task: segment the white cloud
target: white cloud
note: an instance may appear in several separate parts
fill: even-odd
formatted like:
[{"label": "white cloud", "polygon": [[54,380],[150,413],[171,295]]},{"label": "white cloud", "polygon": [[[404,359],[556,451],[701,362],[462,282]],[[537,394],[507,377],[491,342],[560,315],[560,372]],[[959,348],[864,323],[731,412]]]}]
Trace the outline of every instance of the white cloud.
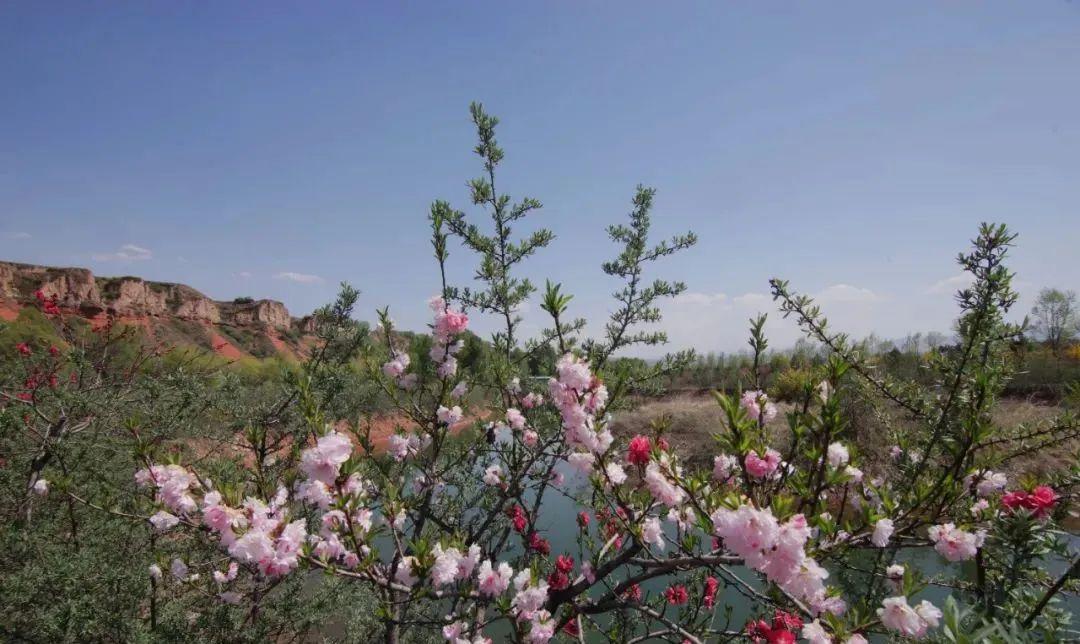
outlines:
[{"label": "white cloud", "polygon": [[323,278],[317,275],[300,273],[296,272],[286,271],[284,272],[280,272],[274,275],[274,279],[284,280],[306,284],[323,282]]},{"label": "white cloud", "polygon": [[771,297],[765,294],[749,292],[739,296],[734,297],[732,301],[737,305],[744,306],[762,306],[767,304],[771,301]]},{"label": "white cloud", "polygon": [[702,306],[706,306],[724,303],[727,299],[727,295],[723,293],[714,293],[714,294],[694,292],[685,292],[673,298],[673,302],[677,304],[682,304]]},{"label": "white cloud", "polygon": [[857,287],[842,283],[829,286],[814,296],[814,299],[824,303],[831,302],[877,302],[884,299],[869,289]]},{"label": "white cloud", "polygon": [[237,273],[236,272],[236,276],[243,279],[248,279],[252,277],[252,273],[248,271],[241,271]]},{"label": "white cloud", "polygon": [[928,294],[952,294],[959,290],[970,286],[973,278],[969,273],[965,273],[941,280],[930,286],[925,292]]},{"label": "white cloud", "polygon": [[101,253],[92,255],[92,258],[97,261],[139,261],[152,259],[152,253],[149,249],[132,244],[124,244],[118,251],[111,253]]},{"label": "white cloud", "polygon": [[30,233],[18,231],[13,231],[9,232],[0,233],[0,238],[12,240],[24,240],[29,239],[32,237]]}]

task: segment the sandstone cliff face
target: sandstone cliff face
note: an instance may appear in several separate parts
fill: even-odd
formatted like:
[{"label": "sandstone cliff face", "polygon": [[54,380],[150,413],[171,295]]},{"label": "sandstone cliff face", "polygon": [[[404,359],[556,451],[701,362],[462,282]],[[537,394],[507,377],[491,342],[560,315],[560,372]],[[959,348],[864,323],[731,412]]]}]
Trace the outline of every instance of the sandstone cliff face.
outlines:
[{"label": "sandstone cliff face", "polygon": [[247,303],[228,303],[225,308],[227,321],[237,326],[244,326],[263,325],[280,330],[287,330],[294,322],[283,304],[276,301],[263,299]]},{"label": "sandstone cliff face", "polygon": [[23,264],[0,262],[0,294],[3,298],[15,300],[32,299],[35,291],[40,290],[48,297],[56,296],[61,306],[91,313],[101,309],[101,297],[95,278],[89,270],[77,268],[56,268]]},{"label": "sandstone cliff face", "polygon": [[59,304],[64,309],[91,317],[103,313],[109,317],[126,318],[171,318],[210,325],[222,325],[281,333],[294,328],[303,334],[305,326],[300,319],[294,320],[281,302],[265,299],[249,301],[218,302],[185,285],[150,281],[135,277],[100,278],[83,268],[59,268],[4,262],[0,262],[0,299],[22,306],[35,301],[34,293],[40,289],[47,297],[56,296]]}]

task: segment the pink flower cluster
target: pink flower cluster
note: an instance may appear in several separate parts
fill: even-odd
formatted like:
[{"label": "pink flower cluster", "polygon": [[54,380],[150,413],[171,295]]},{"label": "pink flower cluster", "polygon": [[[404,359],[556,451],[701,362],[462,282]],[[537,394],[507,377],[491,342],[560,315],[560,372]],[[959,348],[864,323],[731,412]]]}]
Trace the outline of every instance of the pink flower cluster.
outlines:
[{"label": "pink flower cluster", "polygon": [[751,390],[743,393],[740,400],[740,404],[750,418],[760,421],[765,422],[771,421],[778,413],[775,405],[768,401],[768,396],[763,391],[757,390]]},{"label": "pink flower cluster", "polygon": [[809,603],[816,612],[827,611],[840,614],[845,607],[841,599],[827,596],[824,581],[829,573],[804,551],[811,532],[803,514],[796,515],[781,525],[769,509],[759,510],[745,503],[735,510],[719,509],[711,515],[715,535],[721,538],[726,549],[743,558],[746,565],[764,574],[771,581],[790,594]]},{"label": "pink flower cluster", "polygon": [[781,463],[781,454],[776,450],[768,448],[763,456],[759,456],[757,452],[752,450],[747,453],[744,459],[745,468],[748,474],[753,478],[760,480],[772,477],[777,471]]},{"label": "pink flower cluster", "polygon": [[596,416],[604,409],[608,396],[607,388],[593,376],[587,364],[568,352],[557,362],[557,378],[552,378],[549,382],[549,394],[559,411],[567,443],[574,447],[579,447],[593,454],[602,454],[609,449],[613,441],[613,436],[606,428],[598,430]]},{"label": "pink flower cluster", "polygon": [[468,316],[462,312],[451,309],[441,296],[430,299],[429,304],[435,316],[433,327],[433,344],[429,354],[432,360],[438,365],[437,371],[440,378],[451,378],[457,373],[457,360],[456,355],[464,344],[454,339],[466,330],[468,323]]},{"label": "pink flower cluster", "polygon": [[136,484],[140,487],[156,487],[155,498],[176,514],[183,515],[195,512],[198,508],[196,501],[190,493],[191,489],[200,487],[198,479],[190,472],[181,466],[172,464],[168,465],[154,465],[138,471],[135,475]]},{"label": "pink flower cluster", "polygon": [[983,544],[986,534],[985,530],[979,530],[973,533],[957,528],[952,522],[941,525],[931,526],[928,531],[928,536],[935,545],[935,550],[951,562],[962,561],[973,558]]},{"label": "pink flower cluster", "polygon": [[436,544],[431,551],[435,561],[430,572],[432,584],[437,587],[442,586],[469,579],[480,559],[480,547],[475,544],[469,547],[466,553],[462,553],[458,548],[452,547],[444,549],[441,544]]},{"label": "pink flower cluster", "polygon": [[883,600],[883,606],[876,611],[885,627],[904,636],[916,639],[922,639],[930,628],[937,628],[943,612],[924,599],[916,608],[909,605],[906,596],[895,596]]}]

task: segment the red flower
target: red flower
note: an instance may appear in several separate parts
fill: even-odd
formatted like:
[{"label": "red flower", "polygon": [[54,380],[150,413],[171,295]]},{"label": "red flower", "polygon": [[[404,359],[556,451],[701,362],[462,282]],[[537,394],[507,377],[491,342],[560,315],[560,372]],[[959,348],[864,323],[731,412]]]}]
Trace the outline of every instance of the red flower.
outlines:
[{"label": "red flower", "polygon": [[1059,497],[1051,487],[1041,484],[1030,493],[1023,491],[1014,491],[1006,493],[1001,500],[1002,505],[1010,512],[1014,512],[1018,509],[1023,509],[1030,512],[1039,518],[1043,518],[1051,511]]},{"label": "red flower", "polygon": [[639,584],[635,583],[625,590],[622,595],[625,600],[632,601],[640,601],[642,597],[642,591]]},{"label": "red flower", "polygon": [[763,620],[747,623],[746,629],[748,637],[757,644],[794,644],[796,640],[794,634],[790,631],[778,626],[775,624],[771,627]]},{"label": "red flower", "polygon": [[671,585],[664,593],[664,595],[670,605],[681,605],[686,603],[690,597],[685,586],[681,585]]},{"label": "red flower", "polygon": [[50,355],[54,357],[58,356],[60,354],[60,350],[55,346],[50,346],[48,350]]},{"label": "red flower", "polygon": [[563,632],[570,636],[575,638],[579,636],[580,632],[578,624],[578,619],[575,617],[566,623],[566,624],[563,628]]},{"label": "red flower", "polygon": [[556,560],[556,569],[560,572],[568,574],[573,571],[574,565],[574,559],[567,555],[559,555]]},{"label": "red flower", "polygon": [[1059,498],[1053,489],[1045,485],[1041,485],[1036,487],[1028,497],[1028,507],[1033,510],[1038,517],[1043,517],[1053,508]]},{"label": "red flower", "polygon": [[25,342],[20,342],[15,345],[16,350],[23,356],[29,356],[32,354],[32,350],[29,345]]},{"label": "red flower", "polygon": [[587,512],[583,511],[578,513],[577,520],[578,525],[583,529],[587,528],[590,522],[590,518]]},{"label": "red flower", "polygon": [[651,445],[649,439],[642,435],[637,435],[629,443],[627,460],[632,464],[644,466],[648,463],[650,459]]},{"label": "red flower", "polygon": [[26,402],[30,402],[33,398],[32,393],[28,392],[21,392],[17,394],[17,398],[22,401]]},{"label": "red flower", "polygon": [[665,451],[669,451],[670,447],[669,443],[662,437],[657,440],[657,445],[661,450]]},{"label": "red flower", "polygon": [[705,583],[705,591],[703,597],[703,605],[707,608],[713,608],[715,601],[715,597],[719,587],[719,581],[714,577],[711,576],[706,578]]}]

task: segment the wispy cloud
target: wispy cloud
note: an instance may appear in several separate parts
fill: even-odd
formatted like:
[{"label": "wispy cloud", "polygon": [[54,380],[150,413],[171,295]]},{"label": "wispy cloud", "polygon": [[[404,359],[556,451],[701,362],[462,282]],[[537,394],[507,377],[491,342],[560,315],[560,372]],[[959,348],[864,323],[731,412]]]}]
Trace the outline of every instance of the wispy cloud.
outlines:
[{"label": "wispy cloud", "polygon": [[287,271],[283,272],[280,272],[274,275],[274,279],[290,281],[300,283],[318,283],[323,281],[322,277],[316,275]]},{"label": "wispy cloud", "polygon": [[724,303],[728,298],[726,294],[721,293],[684,292],[674,298],[674,303],[701,306],[706,306]]},{"label": "wispy cloud", "polygon": [[133,244],[124,244],[118,251],[110,253],[103,253],[93,254],[92,258],[97,261],[139,261],[152,259],[152,251],[146,248]]},{"label": "wispy cloud", "polygon": [[244,279],[248,279],[252,277],[252,273],[248,271],[241,271],[235,274],[238,278]]},{"label": "wispy cloud", "polygon": [[817,294],[814,299],[824,302],[862,302],[867,303],[881,301],[883,298],[870,289],[853,286],[841,283],[829,286]]},{"label": "wispy cloud", "polygon": [[972,276],[967,273],[958,275],[941,280],[928,287],[925,292],[928,294],[950,294],[967,287],[971,285],[972,281]]},{"label": "wispy cloud", "polygon": [[4,232],[0,233],[0,238],[10,240],[24,240],[29,239],[32,237],[30,233],[19,231],[12,231],[8,232]]}]

